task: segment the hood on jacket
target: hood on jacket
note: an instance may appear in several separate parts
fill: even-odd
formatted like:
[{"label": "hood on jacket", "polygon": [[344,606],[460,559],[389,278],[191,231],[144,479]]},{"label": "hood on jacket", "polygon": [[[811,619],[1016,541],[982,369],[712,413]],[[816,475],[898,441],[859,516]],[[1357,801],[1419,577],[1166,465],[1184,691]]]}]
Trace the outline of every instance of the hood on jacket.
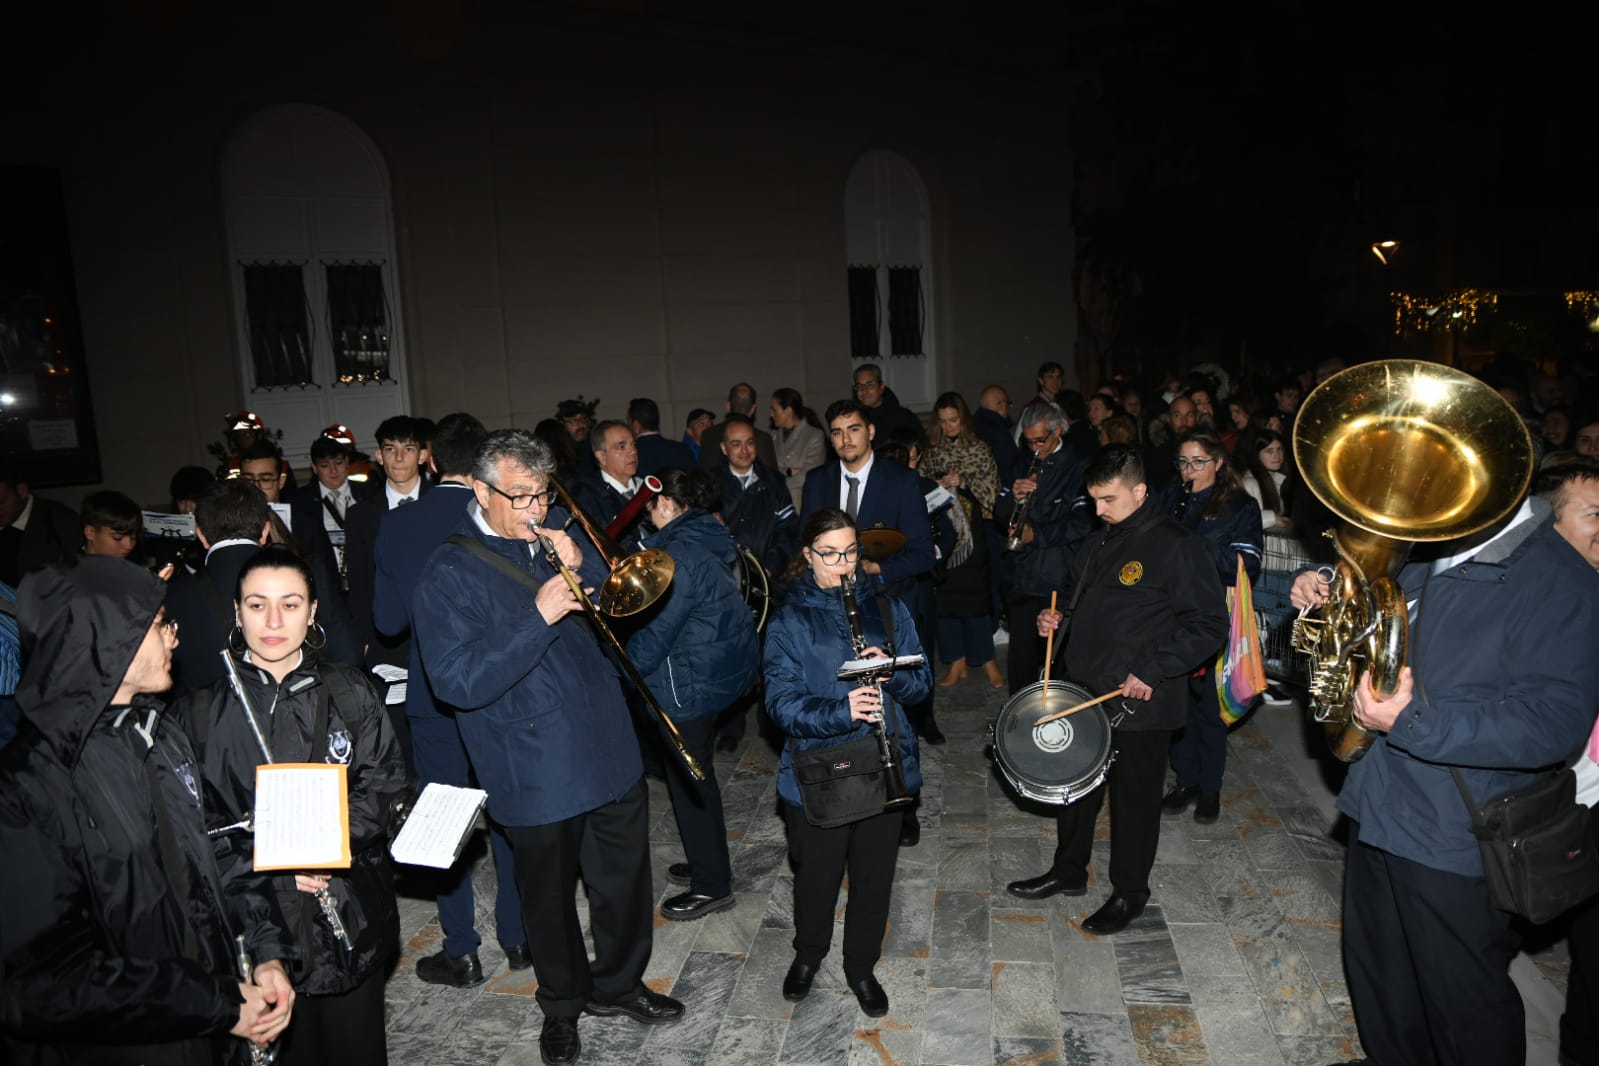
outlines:
[{"label": "hood on jacket", "polygon": [[673,544],[694,544],[728,565],[732,565],[738,556],[737,543],[719,519],[707,511],[697,508],[692,508],[684,514],[668,524],[661,530],[643,537],[646,548],[665,550],[669,553]]},{"label": "hood on jacket", "polygon": [[17,618],[23,637],[26,666],[15,696],[23,714],[47,739],[64,763],[72,765],[92,727],[115,695],[167,594],[165,581],[124,559],[102,556],[84,556],[70,564],[52,567],[30,576],[20,587]]}]

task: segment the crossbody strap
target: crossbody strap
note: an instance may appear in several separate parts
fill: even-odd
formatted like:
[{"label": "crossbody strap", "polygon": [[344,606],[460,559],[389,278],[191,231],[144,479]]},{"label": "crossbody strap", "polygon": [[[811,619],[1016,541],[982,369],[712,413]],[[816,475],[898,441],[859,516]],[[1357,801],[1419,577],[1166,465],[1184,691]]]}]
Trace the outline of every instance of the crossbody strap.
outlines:
[{"label": "crossbody strap", "polygon": [[536,593],[541,589],[540,583],[529,573],[495,552],[483,543],[464,534],[457,533],[446,538],[446,542],[459,546],[475,557],[487,563],[525,587]]}]

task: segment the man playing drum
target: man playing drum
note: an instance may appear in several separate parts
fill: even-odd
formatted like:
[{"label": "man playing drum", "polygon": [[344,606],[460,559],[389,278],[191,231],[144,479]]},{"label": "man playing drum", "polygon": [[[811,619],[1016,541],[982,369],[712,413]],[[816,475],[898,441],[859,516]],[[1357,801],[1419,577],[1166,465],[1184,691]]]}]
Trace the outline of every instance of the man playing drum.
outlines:
[{"label": "man playing drum", "polygon": [[[1211,658],[1225,639],[1228,625],[1224,593],[1204,542],[1150,504],[1143,464],[1136,448],[1115,443],[1100,450],[1084,470],[1084,482],[1103,526],[1087,538],[1073,563],[1073,579],[1083,586],[1074,609],[1082,624],[1068,626],[1064,673],[1097,694],[1120,688],[1122,694],[1105,705],[1113,728],[1113,760],[1108,779],[1111,795],[1111,898],[1083,923],[1083,928],[1098,935],[1118,932],[1141,913],[1150,895],[1148,879],[1155,855],[1160,823],[1160,801],[1172,731],[1182,727],[1186,717],[1188,675]],[[1007,890],[1024,899],[1085,894],[1094,826],[1105,791],[1095,788],[1081,802],[1064,804],[1057,814],[1058,842],[1053,867],[1040,876],[1011,883]],[[1062,626],[1062,613],[1048,609],[1038,616],[1038,630],[1045,635]]]}]

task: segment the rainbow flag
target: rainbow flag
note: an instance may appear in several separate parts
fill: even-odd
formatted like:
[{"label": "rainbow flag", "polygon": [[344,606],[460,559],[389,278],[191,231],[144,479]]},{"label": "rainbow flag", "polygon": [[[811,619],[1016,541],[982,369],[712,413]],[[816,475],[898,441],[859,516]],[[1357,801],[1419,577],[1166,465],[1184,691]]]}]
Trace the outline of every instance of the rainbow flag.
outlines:
[{"label": "rainbow flag", "polygon": [[1235,586],[1227,590],[1230,618],[1228,640],[1217,660],[1215,671],[1220,717],[1229,725],[1236,723],[1252,708],[1267,688],[1263,654],[1252,598],[1252,589],[1242,558],[1239,554]]}]

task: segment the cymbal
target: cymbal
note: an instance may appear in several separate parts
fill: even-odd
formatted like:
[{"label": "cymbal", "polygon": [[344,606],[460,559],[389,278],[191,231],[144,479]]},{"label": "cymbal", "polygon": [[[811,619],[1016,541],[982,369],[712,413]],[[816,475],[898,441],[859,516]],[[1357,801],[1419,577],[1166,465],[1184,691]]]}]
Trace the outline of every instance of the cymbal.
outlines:
[{"label": "cymbal", "polygon": [[879,563],[904,548],[907,541],[905,535],[898,530],[879,525],[858,531],[858,537],[863,558]]}]

